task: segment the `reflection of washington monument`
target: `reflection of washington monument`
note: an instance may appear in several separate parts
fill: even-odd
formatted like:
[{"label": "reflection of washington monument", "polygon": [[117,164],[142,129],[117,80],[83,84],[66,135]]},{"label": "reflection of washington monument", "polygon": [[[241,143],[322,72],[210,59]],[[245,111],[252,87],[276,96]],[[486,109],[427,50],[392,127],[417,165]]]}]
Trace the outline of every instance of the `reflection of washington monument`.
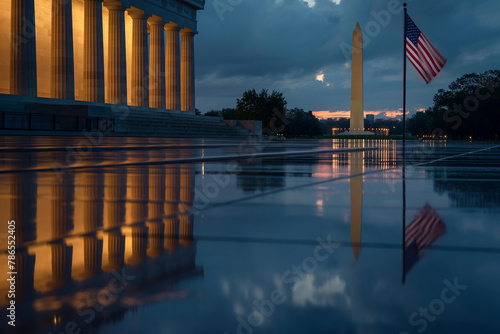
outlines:
[{"label": "reflection of washington monument", "polygon": [[[362,213],[363,183],[363,176],[358,174],[363,174],[363,152],[354,152],[349,153],[350,181],[351,220],[351,243],[356,261],[358,260],[361,249],[361,235]],[[350,147],[364,147],[364,140],[349,140]]]}]

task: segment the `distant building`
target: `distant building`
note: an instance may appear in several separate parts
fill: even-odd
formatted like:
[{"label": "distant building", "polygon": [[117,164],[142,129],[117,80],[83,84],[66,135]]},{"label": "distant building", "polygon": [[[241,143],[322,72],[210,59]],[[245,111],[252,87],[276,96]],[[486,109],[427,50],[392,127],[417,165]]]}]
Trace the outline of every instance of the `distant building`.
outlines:
[{"label": "distant building", "polygon": [[366,120],[369,122],[374,122],[375,118],[375,115],[371,114],[367,114],[366,116]]}]

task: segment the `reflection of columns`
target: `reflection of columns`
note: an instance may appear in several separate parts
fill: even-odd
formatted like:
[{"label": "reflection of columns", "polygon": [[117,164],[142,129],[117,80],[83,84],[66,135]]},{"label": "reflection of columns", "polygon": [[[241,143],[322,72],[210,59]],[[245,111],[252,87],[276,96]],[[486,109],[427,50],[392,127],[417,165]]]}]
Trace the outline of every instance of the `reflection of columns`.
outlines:
[{"label": "reflection of columns", "polygon": [[51,289],[58,288],[69,282],[71,278],[72,256],[72,247],[62,244],[58,243],[51,245],[52,269],[52,278],[48,284]]},{"label": "reflection of columns", "polygon": [[73,174],[67,173],[69,174],[60,175],[61,179],[57,176],[53,176],[51,181],[52,195],[51,205],[53,218],[52,221],[52,232],[51,237],[55,239],[64,237],[73,227],[73,209],[74,191]]},{"label": "reflection of columns", "polygon": [[149,173],[149,201],[148,212],[150,220],[154,220],[163,216],[164,212],[164,205],[166,189],[165,188],[165,168],[150,168]]},{"label": "reflection of columns", "polygon": [[143,11],[136,9],[129,9],[128,12],[133,20],[132,35],[132,77],[131,100],[132,106],[148,107],[148,90],[146,85],[148,61],[147,56],[147,25],[146,16]]},{"label": "reflection of columns", "polygon": [[104,102],[104,71],[103,50],[102,7],[102,0],[84,0],[84,70],[83,77],[84,97],[86,101],[93,102]]},{"label": "reflection of columns", "polygon": [[163,253],[164,245],[164,235],[165,227],[161,218],[157,219],[158,220],[148,222],[147,224],[149,232],[149,242],[147,248],[147,255],[152,258],[155,258],[159,256]]},{"label": "reflection of columns", "polygon": [[179,37],[179,32],[180,28],[177,24],[170,22],[165,25],[166,37],[166,60],[165,64],[166,92],[166,109],[173,110],[180,110],[180,60]]},{"label": "reflection of columns", "polygon": [[108,262],[107,266],[103,268],[106,271],[111,271],[121,269],[124,265],[125,238],[120,231],[112,231],[107,233],[108,241]]},{"label": "reflection of columns", "polygon": [[83,184],[82,183],[83,192],[82,196],[83,208],[83,216],[84,232],[87,233],[96,231],[98,227],[102,226],[103,212],[103,201],[104,189],[103,185],[104,183],[102,171],[98,170],[94,172],[82,172]]},{"label": "reflection of columns", "polygon": [[137,168],[129,173],[128,175],[130,187],[130,194],[126,197],[131,201],[130,206],[131,213],[130,214],[131,222],[136,223],[145,220],[148,216],[148,184],[149,174],[147,168]]},{"label": "reflection of columns", "polygon": [[82,275],[79,279],[87,279],[95,276],[99,273],[101,268],[102,250],[102,241],[97,239],[96,234],[89,235],[83,236],[84,258],[84,266]]},{"label": "reflection of columns", "polygon": [[125,238],[117,227],[121,226],[125,221],[125,216],[126,186],[127,176],[125,168],[115,168],[113,169],[108,169],[105,174],[104,187],[104,198],[106,199],[104,209],[105,215],[104,224],[104,228],[114,230],[104,232],[103,237],[107,242],[107,259],[103,259],[104,264],[103,271],[111,271],[121,269],[124,265]]},{"label": "reflection of columns", "polygon": [[30,96],[37,96],[36,50],[35,27],[35,22],[34,1],[26,0],[11,0],[11,33],[10,54],[11,58],[10,87],[10,94]]},{"label": "reflection of columns", "polygon": [[125,42],[125,32],[124,9],[118,1],[113,1],[105,4],[109,11],[109,27],[108,50],[108,67],[106,87],[106,102],[112,104],[118,104],[127,105],[126,59]]},{"label": "reflection of columns", "polygon": [[74,68],[73,45],[72,12],[72,1],[52,0],[51,48],[51,98],[60,99],[74,99]]},{"label": "reflection of columns", "polygon": [[[356,261],[358,260],[361,249],[361,237],[362,215],[363,180],[363,176],[354,176],[363,173],[363,152],[354,152],[349,154],[350,176],[350,187],[351,209],[351,243]],[[354,147],[358,147],[362,146],[362,142],[355,140],[353,144]]]},{"label": "reflection of columns", "polygon": [[175,217],[169,217],[163,219],[165,235],[164,245],[164,249],[170,253],[173,253],[177,249],[179,241],[179,219],[176,215]]},{"label": "reflection of columns", "polygon": [[179,234],[179,224],[178,211],[180,187],[180,181],[179,168],[175,166],[166,168],[165,187],[165,201],[164,210],[167,217],[164,219],[165,229],[165,242],[164,247],[169,253],[173,253],[177,249]]},{"label": "reflection of columns", "polygon": [[23,253],[18,252],[15,256],[16,270],[18,274],[17,275],[15,285],[16,283],[16,300],[18,301],[26,297],[29,297],[34,291],[34,278],[35,256],[22,252]]},{"label": "reflection of columns", "polygon": [[36,239],[36,233],[35,220],[37,208],[37,188],[36,184],[37,180],[36,174],[29,172],[31,173],[15,173],[10,176],[10,218],[16,221],[16,245],[21,246],[21,244],[28,241],[32,241]]},{"label": "reflection of columns", "polygon": [[190,244],[193,237],[193,225],[194,219],[193,215],[190,211],[194,201],[194,193],[195,177],[193,165],[181,165],[180,190],[179,217],[179,236],[181,240],[181,243]]},{"label": "reflection of columns", "polygon": [[106,214],[104,221],[104,227],[108,229],[120,226],[125,220],[126,183],[126,169],[122,168],[117,168],[113,169],[107,170],[104,177],[104,197],[106,200],[104,204],[104,210]]},{"label": "reflection of columns", "polygon": [[150,31],[150,51],[149,56],[150,56],[149,79],[149,104],[150,108],[165,109],[165,52],[164,23],[161,18],[154,16],[148,19]]},{"label": "reflection of columns", "polygon": [[195,33],[189,28],[185,28],[180,31],[181,39],[181,109],[183,111],[195,111],[195,90],[194,59],[194,37]]},{"label": "reflection of columns", "polygon": [[148,236],[147,231],[147,227],[142,225],[138,226],[131,226],[131,243],[132,253],[130,257],[125,261],[129,265],[136,265],[144,261],[146,256],[147,250],[147,242]]}]

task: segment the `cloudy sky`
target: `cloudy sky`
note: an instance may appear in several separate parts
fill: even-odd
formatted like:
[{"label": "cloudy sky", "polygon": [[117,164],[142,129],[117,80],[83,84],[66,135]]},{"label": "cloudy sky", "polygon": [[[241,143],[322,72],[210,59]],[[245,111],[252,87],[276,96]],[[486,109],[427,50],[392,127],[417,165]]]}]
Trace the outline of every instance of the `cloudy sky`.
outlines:
[{"label": "cloudy sky", "polygon": [[[197,106],[202,112],[234,106],[245,90],[265,88],[284,92],[289,108],[295,107],[322,112],[317,114],[326,117],[346,116],[350,108],[350,58],[346,49],[352,42],[352,32],[358,20],[365,37],[364,60],[364,95],[365,111],[374,113],[380,117],[395,117],[402,106],[402,93],[403,13],[400,5],[401,12],[384,17],[388,23],[379,24],[373,14],[388,10],[391,3],[402,4],[397,0],[207,0],[205,11],[200,11],[198,20],[199,34],[196,38],[196,88]],[[428,86],[408,62],[408,108],[411,113],[431,106],[434,93],[465,73],[480,72],[499,67],[500,43],[500,0],[475,1],[471,0],[408,0],[408,12],[419,28],[449,61],[441,72]]]}]

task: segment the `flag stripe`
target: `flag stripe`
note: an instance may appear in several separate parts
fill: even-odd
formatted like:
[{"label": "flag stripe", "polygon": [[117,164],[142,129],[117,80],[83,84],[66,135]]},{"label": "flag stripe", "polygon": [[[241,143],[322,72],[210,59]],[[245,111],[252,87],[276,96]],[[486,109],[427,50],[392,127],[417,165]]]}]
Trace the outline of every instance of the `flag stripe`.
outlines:
[{"label": "flag stripe", "polygon": [[432,59],[429,55],[428,51],[422,43],[419,43],[419,47],[418,48],[420,57],[423,63],[424,63],[428,73],[433,77],[436,76],[439,71],[435,66],[435,65]]},{"label": "flag stripe", "polygon": [[433,55],[438,61],[441,67],[445,66],[446,60],[439,52],[429,41],[425,36],[426,35],[422,34],[421,33],[423,41],[430,47],[430,51],[434,54]]},{"label": "flag stripe", "polygon": [[408,39],[407,46],[407,56],[410,61],[423,78],[429,83],[430,79],[427,75],[427,74],[421,66],[419,62],[418,63],[418,58],[417,53],[413,44]]},{"label": "flag stripe", "polygon": [[436,70],[436,74],[439,72],[442,67],[443,66],[439,66],[439,60],[432,53],[432,47],[428,44],[426,39],[422,38],[423,34],[422,34],[420,39],[422,39],[422,43],[418,43],[421,44],[422,48],[426,53],[426,54],[431,62],[432,62],[433,66]]},{"label": "flag stripe", "polygon": [[446,227],[444,223],[440,218],[436,211],[426,205],[410,224],[406,229],[405,236],[405,245],[408,246],[415,240],[418,250],[421,250],[429,246],[437,240],[441,235],[445,233]]},{"label": "flag stripe", "polygon": [[406,40],[407,50],[406,55],[415,68],[426,82],[428,83],[439,73],[446,63],[446,59],[442,55],[430,42],[418,28],[409,16],[410,15],[406,15],[406,27],[407,31]]}]

